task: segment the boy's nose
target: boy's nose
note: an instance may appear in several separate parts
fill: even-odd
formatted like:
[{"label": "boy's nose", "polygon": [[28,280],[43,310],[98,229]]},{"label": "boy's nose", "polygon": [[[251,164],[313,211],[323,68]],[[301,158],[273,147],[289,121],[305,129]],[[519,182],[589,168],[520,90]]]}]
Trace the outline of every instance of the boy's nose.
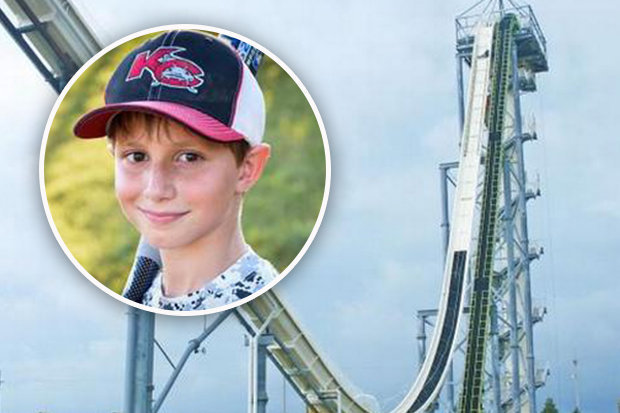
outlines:
[{"label": "boy's nose", "polygon": [[164,165],[153,164],[148,170],[147,182],[143,192],[143,195],[149,199],[156,201],[159,201],[173,198],[175,195],[174,181],[172,175],[172,171]]}]

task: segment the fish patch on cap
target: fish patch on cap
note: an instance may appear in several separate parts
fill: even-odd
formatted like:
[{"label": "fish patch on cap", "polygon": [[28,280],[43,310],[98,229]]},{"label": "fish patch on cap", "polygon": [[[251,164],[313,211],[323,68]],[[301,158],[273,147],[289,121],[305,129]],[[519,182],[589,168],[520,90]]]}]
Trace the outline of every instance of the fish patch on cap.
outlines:
[{"label": "fish patch on cap", "polygon": [[141,78],[145,70],[152,76],[152,86],[164,86],[176,88],[185,89],[193,93],[198,93],[197,88],[203,84],[204,70],[194,62],[188,59],[177,56],[176,53],[186,50],[185,48],[174,46],[161,46],[152,51],[144,51],[136,55],[127,75],[126,82]]}]

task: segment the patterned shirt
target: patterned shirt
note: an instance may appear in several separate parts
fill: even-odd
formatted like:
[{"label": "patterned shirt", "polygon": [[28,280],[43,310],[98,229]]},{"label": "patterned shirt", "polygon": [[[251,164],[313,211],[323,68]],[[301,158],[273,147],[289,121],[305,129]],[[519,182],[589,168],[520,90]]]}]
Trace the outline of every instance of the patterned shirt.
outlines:
[{"label": "patterned shirt", "polygon": [[186,295],[171,297],[164,296],[162,282],[162,271],[158,273],[152,284],[143,297],[142,304],[167,310],[188,311],[209,309],[225,305],[244,298],[258,291],[274,279],[278,274],[277,270],[267,261],[259,256],[249,247],[247,252],[217,277],[201,288]]}]

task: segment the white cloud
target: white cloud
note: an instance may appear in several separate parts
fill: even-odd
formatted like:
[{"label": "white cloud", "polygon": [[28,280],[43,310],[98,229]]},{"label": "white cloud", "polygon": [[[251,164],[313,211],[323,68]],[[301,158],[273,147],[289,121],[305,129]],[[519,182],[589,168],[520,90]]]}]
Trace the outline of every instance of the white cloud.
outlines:
[{"label": "white cloud", "polygon": [[[281,288],[314,338],[352,381],[378,397],[384,406],[394,405],[413,379],[416,357],[414,337],[416,309],[436,305],[441,275],[437,163],[456,158],[456,113],[453,49],[453,16],[471,2],[459,0],[459,5],[405,2],[391,4],[315,2],[312,6],[274,1],[265,3],[221,2],[179,4],[159,1],[148,5],[118,1],[84,4],[87,18],[96,20],[95,26],[105,43],[147,27],[174,22],[200,22],[231,29],[263,43],[296,70],[316,100],[326,123],[334,155],[332,194],[325,221],[312,248]],[[539,216],[550,194],[554,208],[539,223],[550,226],[555,266],[536,265],[533,277],[557,277],[557,312],[536,328],[546,340],[554,329],[562,331],[564,350],[554,379],[570,390],[565,363],[572,352],[584,358],[584,377],[607,382],[610,393],[600,397],[593,386],[584,386],[584,407],[600,399],[611,404],[614,373],[610,366],[617,365],[617,260],[618,234],[617,161],[619,157],[613,99],[619,86],[615,79],[616,57],[604,50],[615,50],[615,37],[607,33],[619,8],[615,3],[553,5],[540,2],[534,5],[549,40],[551,73],[539,77],[546,115],[540,118],[541,144],[527,144],[530,171],[548,168],[548,192],[530,208]],[[110,411],[119,407],[121,398],[126,320],[123,307],[94,288],[73,269],[53,239],[40,205],[37,177],[38,149],[44,124],[54,99],[53,93],[5,34],[0,37],[0,46],[11,65],[1,72],[4,160],[0,168],[3,178],[1,261],[0,328],[11,337],[0,344],[4,407],[11,411]],[[210,340],[206,357],[199,356],[183,382],[196,390],[203,385],[215,405],[245,405],[245,354],[239,328],[225,328]],[[199,321],[158,319],[158,334],[178,355]],[[184,408],[196,395],[172,399],[170,406]],[[115,400],[102,395],[109,391],[119,395]],[[539,159],[544,145],[547,159]]]}]

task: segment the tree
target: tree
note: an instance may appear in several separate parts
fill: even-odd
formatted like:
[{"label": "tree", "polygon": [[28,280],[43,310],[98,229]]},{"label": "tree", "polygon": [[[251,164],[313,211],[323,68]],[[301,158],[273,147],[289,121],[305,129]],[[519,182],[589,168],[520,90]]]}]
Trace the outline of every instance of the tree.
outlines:
[{"label": "tree", "polygon": [[556,407],[554,402],[552,398],[547,398],[543,409],[541,413],[559,413],[558,409]]}]

